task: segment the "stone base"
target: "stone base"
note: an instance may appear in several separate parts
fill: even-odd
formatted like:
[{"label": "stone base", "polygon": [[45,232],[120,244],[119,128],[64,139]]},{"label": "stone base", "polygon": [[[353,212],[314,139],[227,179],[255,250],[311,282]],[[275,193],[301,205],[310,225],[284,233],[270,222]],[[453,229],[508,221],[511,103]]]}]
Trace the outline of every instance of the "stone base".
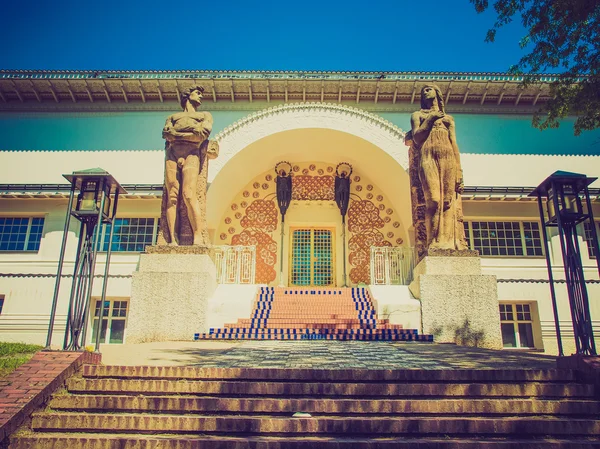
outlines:
[{"label": "stone base", "polygon": [[409,287],[414,296],[420,299],[423,328],[423,334],[434,334],[434,341],[440,343],[454,343],[467,346],[474,346],[500,350],[502,345],[496,276],[481,274],[480,258],[460,253],[460,256],[425,256],[413,270],[414,280]]},{"label": "stone base", "polygon": [[[149,252],[141,254],[138,270],[132,275],[132,289],[130,303],[130,312],[127,325],[126,343],[137,343],[161,341],[192,340],[194,333],[206,331],[206,317],[208,301],[216,287],[216,270],[213,262],[207,253],[194,253],[192,249],[187,253],[183,250],[173,253]],[[182,247],[166,247],[168,248],[194,248],[198,251],[205,247]]]},{"label": "stone base", "polygon": [[146,254],[197,254],[211,254],[213,250],[212,246],[198,245],[184,245],[180,246],[176,245],[156,245],[152,246],[148,246],[144,249]]}]

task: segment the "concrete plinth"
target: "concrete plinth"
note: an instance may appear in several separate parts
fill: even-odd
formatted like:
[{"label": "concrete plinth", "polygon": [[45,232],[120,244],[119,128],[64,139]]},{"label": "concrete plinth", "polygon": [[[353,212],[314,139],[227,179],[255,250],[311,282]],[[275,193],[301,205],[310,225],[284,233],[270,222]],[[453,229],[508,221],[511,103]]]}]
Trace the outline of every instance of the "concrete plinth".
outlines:
[{"label": "concrete plinth", "polygon": [[493,349],[501,349],[502,345],[496,276],[481,274],[480,258],[459,251],[441,256],[431,255],[425,256],[413,271],[414,279],[410,286],[410,290],[416,298],[420,299],[423,328],[423,334],[434,334],[434,341],[440,343],[455,343],[468,346],[475,346]]},{"label": "concrete plinth", "polygon": [[216,271],[214,263],[207,253],[191,247],[188,253],[181,247],[176,253],[153,251],[141,254],[138,270],[133,273],[131,297],[126,339],[127,343],[140,343],[158,341],[192,340],[194,333],[206,331],[206,317],[208,301],[216,287]]}]

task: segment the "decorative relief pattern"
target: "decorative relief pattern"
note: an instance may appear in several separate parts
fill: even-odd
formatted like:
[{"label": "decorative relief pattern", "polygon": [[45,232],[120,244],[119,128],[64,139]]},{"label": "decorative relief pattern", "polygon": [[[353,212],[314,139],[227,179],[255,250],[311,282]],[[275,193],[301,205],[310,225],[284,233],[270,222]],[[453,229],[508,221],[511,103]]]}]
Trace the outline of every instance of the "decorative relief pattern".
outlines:
[{"label": "decorative relief pattern", "polygon": [[[248,185],[234,198],[228,208],[229,212],[223,215],[217,234],[221,244],[242,245],[257,245],[257,260],[256,283],[272,284],[278,276],[279,238],[278,228],[280,217],[275,198],[275,184],[273,175],[265,190],[266,181],[269,177],[269,173],[263,173],[249,181]],[[402,237],[404,230],[397,214],[376,184],[359,172],[352,175],[352,191],[347,218],[348,244],[348,276],[353,285],[370,282],[370,246],[399,246],[404,243]],[[334,201],[334,166],[322,163],[303,162],[294,165],[292,175],[293,201]],[[338,263],[341,263],[341,254],[337,254]],[[309,174],[302,174],[305,170]]]},{"label": "decorative relief pattern", "polygon": [[334,201],[334,176],[323,176],[298,175],[292,177],[292,200],[317,200]]},{"label": "decorative relief pattern", "polygon": [[240,223],[243,228],[258,228],[270,233],[277,229],[278,221],[278,211],[273,200],[265,200],[259,199],[252,202],[245,212],[245,216],[242,218]]},{"label": "decorative relief pattern", "polygon": [[233,236],[231,244],[236,245],[250,246],[253,245],[257,247],[256,268],[255,279],[257,283],[269,283],[275,280],[276,276],[276,272],[274,267],[277,260],[277,244],[270,235],[260,230],[255,230],[245,229],[239,234]]}]

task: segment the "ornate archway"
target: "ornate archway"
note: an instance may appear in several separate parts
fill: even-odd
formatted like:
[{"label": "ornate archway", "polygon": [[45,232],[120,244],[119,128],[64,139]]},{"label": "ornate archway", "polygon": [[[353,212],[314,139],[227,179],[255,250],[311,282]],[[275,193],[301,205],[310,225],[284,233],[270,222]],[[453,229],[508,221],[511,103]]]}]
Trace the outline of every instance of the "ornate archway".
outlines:
[{"label": "ornate archway", "polygon": [[296,103],[281,105],[253,113],[226,128],[215,136],[221,148],[219,158],[212,162],[209,177],[209,182],[213,182],[222,169],[241,151],[256,141],[280,132],[298,129],[329,129],[350,134],[367,141],[379,148],[390,156],[406,171],[408,170],[408,157],[407,148],[403,142],[405,133],[399,128],[390,122],[376,115],[357,108],[337,104],[321,103]]}]

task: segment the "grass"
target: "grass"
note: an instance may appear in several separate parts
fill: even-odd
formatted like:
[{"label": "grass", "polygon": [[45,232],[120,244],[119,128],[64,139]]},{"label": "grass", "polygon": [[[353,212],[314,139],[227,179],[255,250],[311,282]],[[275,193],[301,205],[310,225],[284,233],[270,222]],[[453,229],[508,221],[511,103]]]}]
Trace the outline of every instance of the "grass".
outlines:
[{"label": "grass", "polygon": [[35,353],[43,348],[42,346],[22,343],[14,343],[0,342],[0,377],[5,377],[17,368],[31,359]]}]

